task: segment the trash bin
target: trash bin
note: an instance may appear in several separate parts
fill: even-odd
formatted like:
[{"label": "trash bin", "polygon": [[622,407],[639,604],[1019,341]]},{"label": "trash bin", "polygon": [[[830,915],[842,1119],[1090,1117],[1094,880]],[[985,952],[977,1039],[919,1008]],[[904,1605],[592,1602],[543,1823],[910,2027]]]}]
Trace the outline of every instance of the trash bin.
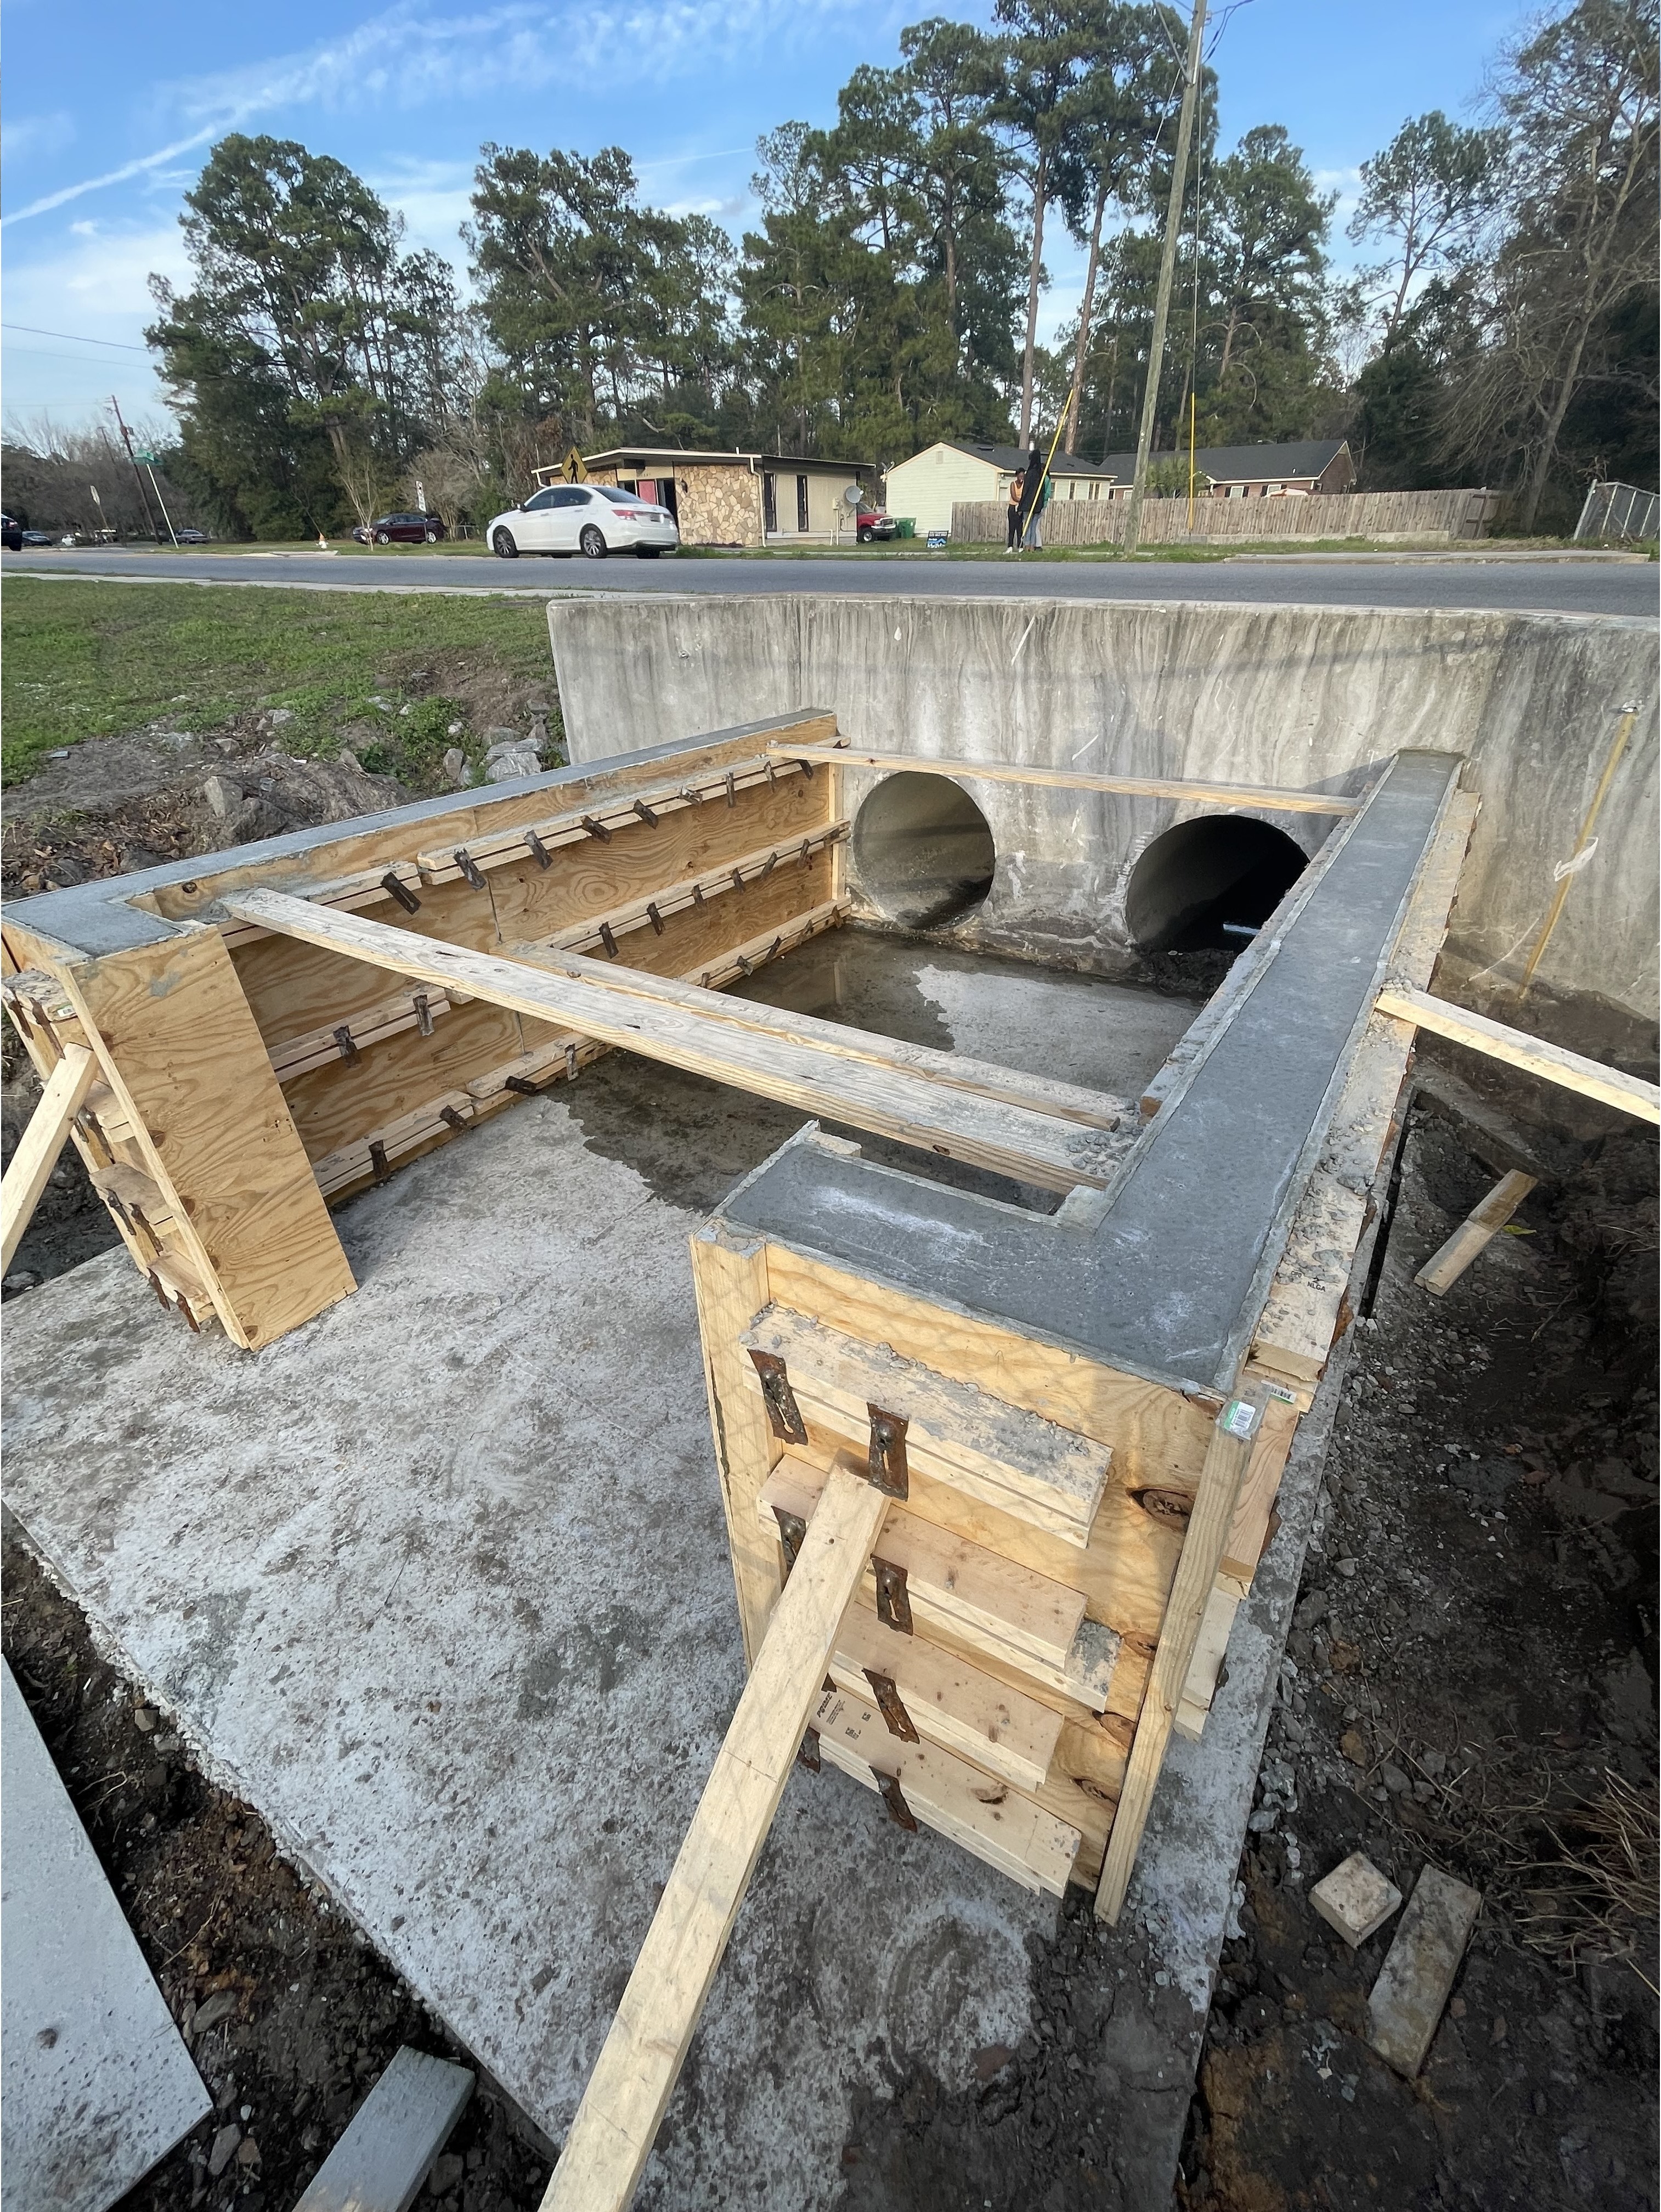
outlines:
[{"label": "trash bin", "polygon": [[895,518],[897,538],[904,539],[912,539],[915,534],[915,518]]}]

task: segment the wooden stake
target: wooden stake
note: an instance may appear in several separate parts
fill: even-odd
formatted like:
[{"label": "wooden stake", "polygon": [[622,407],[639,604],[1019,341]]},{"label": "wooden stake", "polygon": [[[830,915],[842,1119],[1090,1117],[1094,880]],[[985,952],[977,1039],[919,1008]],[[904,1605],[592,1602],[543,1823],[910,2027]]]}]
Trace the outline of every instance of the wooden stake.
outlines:
[{"label": "wooden stake", "polygon": [[542,2212],[625,2212],[633,2196],[821,1688],[840,1625],[881,1529],[888,1501],[850,1468],[833,1469],[782,1595],[543,2200]]},{"label": "wooden stake", "polygon": [[1537,1185],[1537,1178],[1521,1171],[1508,1172],[1415,1276],[1415,1281],[1436,1297],[1445,1293],[1505,1224],[1522,1201]]},{"label": "wooden stake", "polygon": [[0,1222],[4,1225],[0,1268],[9,1268],[61,1152],[73,1119],[99,1075],[96,1056],[85,1047],[71,1043],[66,1045],[0,1183]]}]

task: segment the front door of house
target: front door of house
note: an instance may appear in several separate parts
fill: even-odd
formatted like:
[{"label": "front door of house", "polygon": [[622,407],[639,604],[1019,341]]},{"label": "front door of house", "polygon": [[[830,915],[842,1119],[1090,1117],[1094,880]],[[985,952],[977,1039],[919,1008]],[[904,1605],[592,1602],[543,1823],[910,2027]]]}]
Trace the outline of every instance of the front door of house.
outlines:
[{"label": "front door of house", "polygon": [[762,487],[764,532],[775,533],[778,528],[776,490],[776,480],[773,474],[764,472]]}]

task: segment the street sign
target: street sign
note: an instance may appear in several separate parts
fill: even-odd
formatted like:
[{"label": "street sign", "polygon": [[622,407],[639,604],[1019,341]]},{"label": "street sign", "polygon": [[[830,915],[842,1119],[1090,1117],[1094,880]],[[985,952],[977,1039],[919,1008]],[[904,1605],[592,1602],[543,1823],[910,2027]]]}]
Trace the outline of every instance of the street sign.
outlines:
[{"label": "street sign", "polygon": [[152,452],[142,449],[135,449],[135,458],[139,461],[153,467],[160,465],[160,457]]}]

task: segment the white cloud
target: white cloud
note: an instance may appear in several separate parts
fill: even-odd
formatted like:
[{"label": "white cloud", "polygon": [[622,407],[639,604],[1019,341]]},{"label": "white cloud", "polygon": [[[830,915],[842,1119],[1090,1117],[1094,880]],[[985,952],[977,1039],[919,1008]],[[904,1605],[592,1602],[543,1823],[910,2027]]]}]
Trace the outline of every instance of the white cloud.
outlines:
[{"label": "white cloud", "polygon": [[341,38],[306,52],[161,87],[161,106],[197,127],[155,152],[38,198],[7,216],[11,224],[40,215],[84,194],[144,175],[229,130],[288,109],[315,106],[336,113],[389,104],[408,110],[436,100],[449,103],[510,86],[521,93],[552,84],[616,87],[619,55],[627,55],[631,83],[660,82],[729,60],[752,59],[762,42],[775,51],[828,20],[861,18],[861,0],[638,0],[619,9],[589,0],[515,0],[462,14],[439,15],[403,0]]},{"label": "white cloud", "polygon": [[5,159],[9,161],[57,152],[74,142],[76,134],[74,118],[68,112],[60,110],[51,113],[7,119],[0,140]]}]

